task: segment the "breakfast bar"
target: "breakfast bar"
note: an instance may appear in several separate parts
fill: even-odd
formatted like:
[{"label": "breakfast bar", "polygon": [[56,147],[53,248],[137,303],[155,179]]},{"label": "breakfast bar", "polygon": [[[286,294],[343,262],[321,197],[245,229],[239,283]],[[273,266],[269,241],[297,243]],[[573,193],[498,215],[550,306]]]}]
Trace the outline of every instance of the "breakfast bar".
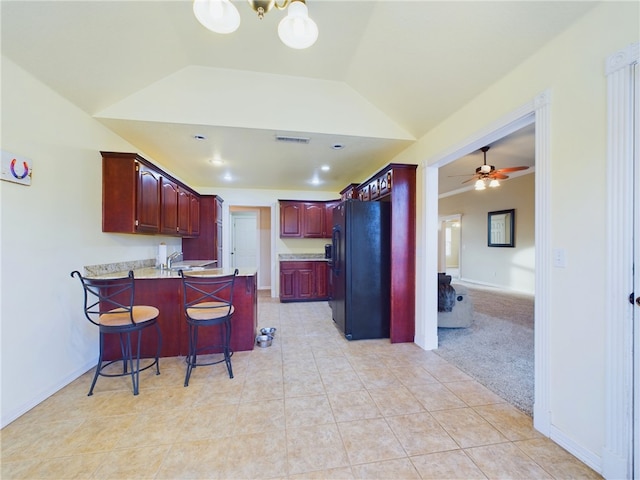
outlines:
[{"label": "breakfast bar", "polygon": [[[162,336],[161,357],[185,356],[187,352],[188,340],[187,326],[183,308],[183,292],[182,281],[177,270],[170,270],[151,267],[133,268],[135,283],[135,303],[155,306],[161,311],[158,320]],[[232,322],[231,347],[233,351],[245,351],[253,349],[257,330],[257,273],[255,269],[240,269],[234,285],[233,294],[234,313]],[[113,360],[121,357],[119,341],[114,334],[104,341],[104,360]],[[154,357],[157,345],[154,333],[148,333],[142,337],[141,357]],[[233,274],[233,269],[228,268],[196,269],[198,275],[206,275],[219,276]],[[118,271],[91,276],[95,278],[114,278],[127,275],[128,271]],[[201,341],[206,343],[208,339],[202,336]]]}]

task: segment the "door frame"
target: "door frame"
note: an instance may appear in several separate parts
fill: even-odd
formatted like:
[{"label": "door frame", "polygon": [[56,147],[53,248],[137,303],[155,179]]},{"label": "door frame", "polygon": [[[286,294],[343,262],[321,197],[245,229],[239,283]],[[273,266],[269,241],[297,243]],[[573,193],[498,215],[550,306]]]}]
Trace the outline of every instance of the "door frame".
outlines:
[{"label": "door frame", "polygon": [[[634,292],[634,233],[638,239],[640,226],[634,223],[634,189],[640,189],[640,162],[638,148],[637,122],[640,117],[640,112],[633,110],[639,108],[640,82],[637,68],[640,61],[640,42],[623,48],[606,59],[605,72],[607,79],[607,218],[606,225],[607,239],[606,254],[607,258],[605,290],[606,300],[605,322],[606,326],[605,403],[605,442],[602,458],[602,473],[605,478],[633,478],[640,475],[638,452],[640,415],[639,401],[636,395],[634,407],[634,389],[638,394],[640,387],[634,380],[634,350],[637,368],[640,354],[640,342],[637,329],[640,313],[628,300],[630,292]],[[640,283],[636,277],[636,286]],[[636,328],[634,333],[634,315]]]},{"label": "door frame", "polygon": [[551,436],[550,395],[549,339],[551,296],[551,274],[552,256],[551,251],[550,170],[550,143],[551,135],[550,120],[551,96],[548,90],[537,95],[528,102],[482,130],[473,134],[444,152],[424,161],[424,184],[423,209],[425,217],[422,233],[425,252],[437,252],[422,257],[422,278],[418,279],[424,294],[416,308],[422,313],[416,329],[415,343],[428,350],[437,348],[437,276],[438,228],[438,172],[439,168],[535,122],[535,273],[535,299],[534,314],[535,356],[533,425],[536,429],[546,436]]}]

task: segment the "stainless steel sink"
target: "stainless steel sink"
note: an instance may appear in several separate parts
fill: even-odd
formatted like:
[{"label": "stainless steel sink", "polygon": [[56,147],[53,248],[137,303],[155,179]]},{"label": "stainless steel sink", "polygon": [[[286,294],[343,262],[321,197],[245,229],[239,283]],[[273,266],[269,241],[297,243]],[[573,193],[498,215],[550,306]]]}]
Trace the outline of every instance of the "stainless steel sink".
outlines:
[{"label": "stainless steel sink", "polygon": [[171,270],[175,271],[182,270],[189,270],[207,268],[215,268],[217,264],[217,260],[182,260],[184,261],[174,262],[171,266]]}]

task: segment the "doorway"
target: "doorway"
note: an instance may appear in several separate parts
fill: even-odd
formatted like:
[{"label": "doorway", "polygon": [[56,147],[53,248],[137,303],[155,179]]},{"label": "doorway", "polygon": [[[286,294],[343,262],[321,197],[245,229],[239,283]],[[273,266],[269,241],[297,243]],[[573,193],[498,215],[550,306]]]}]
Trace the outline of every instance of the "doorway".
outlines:
[{"label": "doorway", "polygon": [[[438,252],[438,172],[439,168],[535,122],[535,169],[536,173],[535,192],[535,302],[534,311],[535,325],[534,329],[535,341],[534,354],[535,358],[533,423],[536,429],[546,436],[550,436],[551,424],[550,390],[549,347],[551,265],[550,204],[550,93],[545,91],[523,106],[507,115],[485,129],[465,139],[446,152],[425,160],[423,208],[425,215],[423,230],[425,252]],[[424,256],[422,263],[423,276],[420,280],[425,293],[419,306],[423,321],[416,329],[416,343],[427,350],[437,348],[437,310],[432,306],[437,305],[437,254]]]},{"label": "doorway", "polygon": [[248,268],[257,270],[258,288],[260,290],[272,288],[272,235],[271,231],[272,219],[272,207],[258,206],[229,206],[229,224],[230,236],[228,256],[230,265],[234,268]]}]

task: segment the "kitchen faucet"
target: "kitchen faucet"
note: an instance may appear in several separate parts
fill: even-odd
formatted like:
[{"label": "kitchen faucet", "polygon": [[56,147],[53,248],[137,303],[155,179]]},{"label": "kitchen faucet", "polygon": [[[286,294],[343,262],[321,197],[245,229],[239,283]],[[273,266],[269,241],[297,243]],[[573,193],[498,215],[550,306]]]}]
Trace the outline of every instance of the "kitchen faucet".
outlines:
[{"label": "kitchen faucet", "polygon": [[175,261],[178,257],[182,257],[183,253],[182,252],[178,252],[176,251],[167,257],[167,268],[170,269],[171,269],[174,259]]}]

